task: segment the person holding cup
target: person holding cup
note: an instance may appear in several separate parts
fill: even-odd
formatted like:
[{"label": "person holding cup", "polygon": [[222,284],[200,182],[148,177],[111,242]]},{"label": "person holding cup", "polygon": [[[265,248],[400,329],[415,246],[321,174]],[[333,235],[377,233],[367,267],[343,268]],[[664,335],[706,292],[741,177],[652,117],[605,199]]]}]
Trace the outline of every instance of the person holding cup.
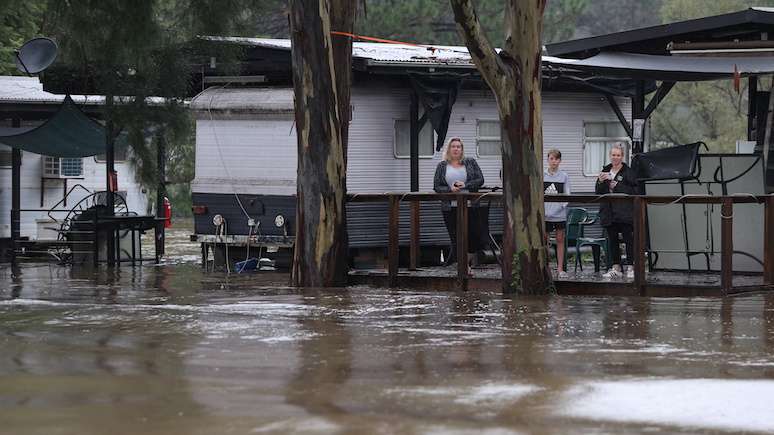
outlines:
[{"label": "person holding cup", "polygon": [[[606,229],[610,240],[610,253],[612,260],[612,268],[601,276],[608,278],[617,278],[623,276],[621,263],[620,234],[626,247],[626,257],[627,269],[625,277],[629,279],[634,279],[634,271],[632,263],[634,257],[633,248],[634,237],[633,232],[633,224],[634,208],[632,203],[601,203],[599,211],[599,224]],[[599,174],[595,187],[595,194],[608,194],[612,193],[633,195],[637,193],[638,185],[635,171],[623,162],[624,156],[623,147],[619,141],[610,149],[610,157],[611,163],[605,166]]]},{"label": "person holding cup", "polygon": [[[465,156],[462,140],[458,137],[452,137],[448,141],[444,150],[442,160],[437,166],[434,178],[434,192],[442,193],[477,192],[482,186],[484,182],[484,176],[475,159]],[[477,250],[481,249],[484,235],[484,225],[480,201],[470,201],[468,212],[468,276],[473,276],[470,264]],[[456,221],[456,201],[443,201],[441,205],[443,218],[448,231],[452,247],[452,251],[456,252]]]}]

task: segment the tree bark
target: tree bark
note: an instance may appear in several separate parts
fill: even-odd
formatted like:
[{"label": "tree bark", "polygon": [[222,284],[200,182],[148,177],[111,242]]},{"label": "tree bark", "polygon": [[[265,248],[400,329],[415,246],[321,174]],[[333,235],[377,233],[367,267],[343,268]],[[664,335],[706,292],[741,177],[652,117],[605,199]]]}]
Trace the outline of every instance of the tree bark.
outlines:
[{"label": "tree bark", "polygon": [[346,285],[348,273],[348,238],[346,224],[346,157],[349,114],[349,79],[351,68],[351,40],[330,34],[331,28],[351,33],[354,24],[355,0],[290,0],[290,18],[298,155],[296,239],[291,279],[292,286],[309,287],[340,287]]},{"label": "tree bark", "polygon": [[502,146],[504,219],[503,240],[503,271],[504,291],[528,294],[546,294],[553,288],[544,236],[544,216],[542,170],[543,153],[542,149],[541,48],[542,15],[546,0],[510,0],[506,2],[504,30],[505,34],[505,47],[498,54],[477,18],[472,0],[451,0],[457,26],[478,69],[496,97],[503,130]]}]

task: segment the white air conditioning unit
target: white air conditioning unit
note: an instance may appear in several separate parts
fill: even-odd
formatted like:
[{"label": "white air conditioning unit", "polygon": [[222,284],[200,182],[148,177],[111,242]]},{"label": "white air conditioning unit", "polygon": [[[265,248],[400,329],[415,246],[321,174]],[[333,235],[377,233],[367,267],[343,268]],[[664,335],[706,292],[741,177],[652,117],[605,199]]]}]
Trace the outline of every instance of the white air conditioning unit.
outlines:
[{"label": "white air conditioning unit", "polygon": [[42,160],[42,170],[44,178],[79,178],[83,176],[83,158],[65,158],[44,156]]}]

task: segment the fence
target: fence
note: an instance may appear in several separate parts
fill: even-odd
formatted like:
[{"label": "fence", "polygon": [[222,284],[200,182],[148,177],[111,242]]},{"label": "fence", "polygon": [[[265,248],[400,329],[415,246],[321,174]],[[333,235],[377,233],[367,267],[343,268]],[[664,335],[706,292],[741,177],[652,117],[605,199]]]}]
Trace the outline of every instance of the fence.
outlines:
[{"label": "fence", "polygon": [[[732,230],[735,204],[764,204],[763,232],[763,272],[764,284],[769,285],[774,284],[774,252],[768,248],[774,246],[774,195],[732,195],[634,196],[618,194],[607,195],[553,195],[544,197],[547,202],[572,202],[577,204],[632,203],[634,210],[634,257],[633,262],[636,272],[632,284],[639,294],[644,282],[644,273],[647,253],[646,230],[646,206],[658,204],[713,204],[721,206],[720,245],[720,285],[723,293],[727,293],[732,287],[733,268],[732,257],[734,251]],[[408,202],[410,207],[410,271],[417,268],[420,256],[420,225],[419,204],[426,201],[457,200],[457,286],[460,290],[464,289],[467,276],[467,227],[468,213],[467,200],[491,201],[502,202],[502,192],[446,194],[407,193],[364,194],[350,195],[349,202],[387,202],[389,210],[388,274],[392,280],[398,275],[399,235],[399,208],[401,203]]]}]

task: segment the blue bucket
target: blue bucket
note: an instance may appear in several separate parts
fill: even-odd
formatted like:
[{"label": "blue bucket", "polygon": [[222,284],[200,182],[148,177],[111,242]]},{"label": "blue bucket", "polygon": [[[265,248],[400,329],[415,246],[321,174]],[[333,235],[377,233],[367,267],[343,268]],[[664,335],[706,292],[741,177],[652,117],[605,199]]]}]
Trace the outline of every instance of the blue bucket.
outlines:
[{"label": "blue bucket", "polygon": [[234,270],[236,273],[249,272],[255,271],[258,267],[260,261],[256,258],[252,258],[250,259],[236,263],[234,267]]}]

